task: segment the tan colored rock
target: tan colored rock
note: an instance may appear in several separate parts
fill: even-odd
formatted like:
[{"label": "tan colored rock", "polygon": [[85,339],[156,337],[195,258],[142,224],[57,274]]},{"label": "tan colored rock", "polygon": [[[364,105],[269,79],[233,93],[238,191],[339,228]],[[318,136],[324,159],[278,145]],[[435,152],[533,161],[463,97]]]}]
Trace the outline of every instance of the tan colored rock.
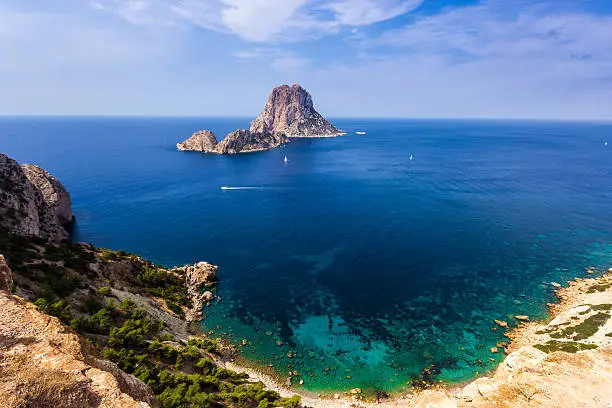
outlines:
[{"label": "tan colored rock", "polygon": [[457,408],[457,404],[451,398],[447,392],[440,390],[425,390],[418,395],[415,400],[412,406],[414,408]]},{"label": "tan colored rock", "polygon": [[490,352],[494,354],[499,352],[498,348],[496,347],[491,347],[490,350]]},{"label": "tan colored rock", "polygon": [[192,134],[192,136],[186,140],[177,144],[177,149],[181,151],[189,151],[210,152],[214,152],[217,144],[217,140],[215,136],[211,131],[207,130],[201,130]]},{"label": "tan colored rock", "polygon": [[61,224],[56,213],[56,208],[46,202],[41,190],[30,181],[26,175],[23,168],[14,160],[0,153],[0,229],[17,235],[37,237],[58,241],[67,238],[68,234]]},{"label": "tan colored rock", "polygon": [[113,363],[95,358],[94,351],[76,335],[60,323],[58,319],[42,314],[32,304],[17,299],[5,291],[0,293],[0,399],[2,407],[15,408],[26,406],[39,407],[60,407],[64,408],[101,407],[141,408],[157,406],[153,393],[143,382],[119,370]]},{"label": "tan colored rock", "polygon": [[207,262],[200,262],[193,265],[188,265],[172,270],[176,273],[184,274],[185,278],[188,295],[191,300],[192,306],[185,315],[186,322],[193,322],[201,320],[202,316],[202,308],[215,298],[212,292],[205,290],[209,287],[216,281],[216,275],[218,267]]},{"label": "tan colored rock", "polygon": [[494,320],[495,323],[499,326],[504,328],[508,328],[508,323],[505,321],[498,320]]},{"label": "tan colored rock", "polygon": [[517,315],[513,317],[516,318],[514,319],[521,321],[525,321],[525,322],[530,320],[528,316],[526,315]]},{"label": "tan colored rock", "polygon": [[52,210],[56,215],[60,223],[64,225],[69,224],[74,221],[74,215],[71,206],[71,199],[70,195],[64,186],[59,181],[59,180],[40,167],[29,164],[23,164],[22,168],[27,178],[42,194],[44,201]]}]

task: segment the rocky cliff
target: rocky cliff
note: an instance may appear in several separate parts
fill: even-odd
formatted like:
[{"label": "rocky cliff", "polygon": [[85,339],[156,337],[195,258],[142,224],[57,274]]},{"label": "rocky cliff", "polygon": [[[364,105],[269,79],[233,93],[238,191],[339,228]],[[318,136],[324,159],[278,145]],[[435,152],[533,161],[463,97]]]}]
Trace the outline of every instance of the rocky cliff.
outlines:
[{"label": "rocky cliff", "polygon": [[[59,241],[68,237],[68,233],[62,225],[62,220],[72,219],[72,212],[70,208],[70,198],[63,186],[54,178],[47,173],[34,166],[21,166],[14,160],[0,153],[0,228],[11,233]],[[28,178],[28,173],[33,179]]]},{"label": "rocky cliff", "polygon": [[281,133],[290,138],[301,137],[318,137],[337,136],[343,133],[321,116],[315,109],[310,94],[299,85],[295,84],[291,87],[284,85],[274,88],[263,111],[251,124],[250,131],[258,133]]},{"label": "rocky cliff", "polygon": [[237,130],[230,133],[219,143],[213,133],[207,130],[203,130],[196,132],[188,139],[177,144],[177,149],[183,151],[195,151],[222,154],[234,154],[260,151],[279,147],[289,142],[290,138],[309,137],[330,137],[344,134],[326,120],[315,110],[310,94],[299,85],[284,85],[273,89],[263,112],[251,123],[250,130]]},{"label": "rocky cliff", "polygon": [[286,137],[282,134],[276,134],[267,132],[263,133],[257,133],[246,130],[237,130],[230,133],[217,145],[216,152],[220,154],[232,154],[262,151],[278,147],[286,143],[287,141]]},{"label": "rocky cliff", "polygon": [[[119,370],[117,366],[107,361],[98,359],[94,348],[86,343],[57,319],[42,313],[32,304],[11,295],[5,286],[0,288],[0,397],[1,405],[8,408],[29,407],[64,407],[68,408],[95,407],[145,408],[158,406],[150,389],[138,379]],[[0,277],[11,273],[2,256],[0,257]]]},{"label": "rocky cliff", "polygon": [[201,320],[203,315],[202,311],[204,306],[209,304],[214,299],[214,295],[210,290],[216,281],[216,275],[218,267],[205,262],[200,262],[193,265],[187,265],[183,267],[174,269],[173,271],[185,276],[185,281],[188,295],[191,301],[191,307],[185,312],[185,320],[188,322],[196,322]]},{"label": "rocky cliff", "polygon": [[65,187],[53,176],[41,168],[37,166],[29,164],[23,164],[22,168],[26,176],[33,186],[37,188],[42,194],[44,201],[53,211],[61,224],[66,225],[72,223],[74,219],[74,215],[72,211],[71,202],[71,198]]}]

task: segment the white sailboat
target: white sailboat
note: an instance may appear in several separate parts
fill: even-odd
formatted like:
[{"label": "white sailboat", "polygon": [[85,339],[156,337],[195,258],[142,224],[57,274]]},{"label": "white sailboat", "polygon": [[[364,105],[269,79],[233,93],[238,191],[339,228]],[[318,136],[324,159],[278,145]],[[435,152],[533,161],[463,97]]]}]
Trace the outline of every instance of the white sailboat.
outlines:
[{"label": "white sailboat", "polygon": [[413,155],[411,154],[409,158],[409,160],[413,160]]},{"label": "white sailboat", "polygon": [[284,158],[284,163],[287,163],[288,161],[288,159],[286,155]]}]

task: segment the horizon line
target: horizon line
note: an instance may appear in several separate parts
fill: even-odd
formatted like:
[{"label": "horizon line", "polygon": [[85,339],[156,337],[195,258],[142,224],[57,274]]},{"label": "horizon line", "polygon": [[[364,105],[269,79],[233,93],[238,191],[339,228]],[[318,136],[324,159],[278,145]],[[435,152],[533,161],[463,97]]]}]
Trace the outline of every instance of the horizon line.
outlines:
[{"label": "horizon line", "polygon": [[[433,120],[446,121],[497,121],[552,122],[587,122],[612,123],[612,118],[605,119],[601,118],[554,118],[506,117],[428,117],[374,116],[327,116],[328,119],[349,120],[400,120],[423,121]],[[121,118],[128,119],[132,118],[151,119],[247,119],[252,120],[253,116],[239,115],[162,115],[140,114],[6,114],[0,113],[0,118],[41,118],[50,119],[55,118],[59,119],[64,118],[102,119]]]}]

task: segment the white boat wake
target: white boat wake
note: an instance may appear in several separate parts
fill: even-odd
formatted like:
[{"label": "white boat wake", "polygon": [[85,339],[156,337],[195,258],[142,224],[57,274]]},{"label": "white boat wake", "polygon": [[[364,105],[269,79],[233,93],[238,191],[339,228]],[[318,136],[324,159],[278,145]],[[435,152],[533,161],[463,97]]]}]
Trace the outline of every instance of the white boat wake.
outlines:
[{"label": "white boat wake", "polygon": [[221,190],[261,190],[266,188],[264,187],[244,186],[242,186],[232,187],[228,186],[223,186],[222,185]]}]

